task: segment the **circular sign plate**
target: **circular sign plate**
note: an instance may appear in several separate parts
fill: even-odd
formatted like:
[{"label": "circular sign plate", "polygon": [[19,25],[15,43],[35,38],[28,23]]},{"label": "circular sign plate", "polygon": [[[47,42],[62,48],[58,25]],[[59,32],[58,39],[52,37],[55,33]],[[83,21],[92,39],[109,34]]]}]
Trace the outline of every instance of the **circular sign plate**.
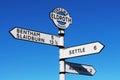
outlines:
[{"label": "circular sign plate", "polygon": [[72,18],[71,18],[66,10],[62,8],[57,8],[53,10],[54,11],[50,13],[50,17],[58,28],[61,29],[66,29],[72,22]]}]

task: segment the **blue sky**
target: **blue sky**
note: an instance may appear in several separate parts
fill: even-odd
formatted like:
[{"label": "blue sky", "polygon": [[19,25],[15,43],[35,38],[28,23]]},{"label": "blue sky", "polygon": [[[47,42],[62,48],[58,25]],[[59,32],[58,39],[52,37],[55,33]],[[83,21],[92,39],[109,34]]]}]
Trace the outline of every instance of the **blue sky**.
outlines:
[{"label": "blue sky", "polygon": [[99,54],[69,59],[65,60],[71,62],[83,64],[93,65],[97,72],[94,76],[88,76],[72,74],[66,74],[66,80],[116,80],[120,79],[119,73],[120,71],[120,61],[119,63],[120,53],[119,47],[120,45],[120,40],[119,36],[120,32],[120,1],[118,0],[72,0],[68,1],[54,0],[51,1],[47,0],[1,0],[0,3],[0,80],[55,80],[59,80],[59,49],[58,47],[42,44],[25,41],[14,39],[9,32],[12,29],[16,26],[23,28],[35,30],[46,33],[58,35],[58,30],[50,19],[49,17],[49,13],[55,8],[60,7],[65,8],[69,13],[73,20],[72,25],[68,26],[70,27],[65,30],[65,47],[68,47],[83,44],[92,42],[99,41],[105,45],[105,47],[101,53]]}]

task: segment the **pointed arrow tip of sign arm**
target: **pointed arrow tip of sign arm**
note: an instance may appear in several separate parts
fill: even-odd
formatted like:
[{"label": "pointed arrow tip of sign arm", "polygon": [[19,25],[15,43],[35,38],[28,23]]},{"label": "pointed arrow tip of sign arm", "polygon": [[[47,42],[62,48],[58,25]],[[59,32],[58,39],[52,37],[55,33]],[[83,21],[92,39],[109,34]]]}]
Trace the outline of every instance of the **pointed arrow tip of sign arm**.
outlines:
[{"label": "pointed arrow tip of sign arm", "polygon": [[17,31],[15,30],[18,28],[14,28],[8,32],[15,38],[18,37],[16,35]]},{"label": "pointed arrow tip of sign arm", "polygon": [[100,42],[98,40],[97,45],[98,43],[98,49],[99,47],[98,53],[99,53],[104,49],[105,45],[104,45]]},{"label": "pointed arrow tip of sign arm", "polygon": [[92,65],[91,67],[91,71],[92,69],[91,76],[95,75],[96,71],[94,67]]},{"label": "pointed arrow tip of sign arm", "polygon": [[87,71],[85,74],[89,76],[94,76],[96,72],[95,68],[91,65],[81,65],[85,68],[84,69],[88,70]]}]

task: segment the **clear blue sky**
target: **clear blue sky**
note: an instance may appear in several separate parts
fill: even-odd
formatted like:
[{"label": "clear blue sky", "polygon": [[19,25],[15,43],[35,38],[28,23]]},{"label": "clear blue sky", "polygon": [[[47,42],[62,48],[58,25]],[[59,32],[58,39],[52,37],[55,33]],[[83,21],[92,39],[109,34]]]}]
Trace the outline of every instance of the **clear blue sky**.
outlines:
[{"label": "clear blue sky", "polygon": [[120,61],[120,37],[119,39],[120,33],[120,1],[118,0],[70,0],[68,1],[62,0],[11,0],[0,0],[0,80],[59,80],[59,48],[53,46],[42,44],[25,41],[14,39],[9,32],[12,29],[16,26],[28,29],[36,30],[42,32],[58,35],[58,30],[50,19],[49,14],[54,8],[59,7],[65,8],[69,13],[73,20],[72,25],[68,26],[70,27],[65,30],[65,47],[68,47],[87,43],[97,41],[99,41],[105,45],[105,47],[101,53],[99,54],[69,59],[67,61],[83,64],[93,65],[94,67],[97,71],[95,75],[93,76],[89,76],[70,74],[66,74],[66,80],[119,80],[120,78]]}]

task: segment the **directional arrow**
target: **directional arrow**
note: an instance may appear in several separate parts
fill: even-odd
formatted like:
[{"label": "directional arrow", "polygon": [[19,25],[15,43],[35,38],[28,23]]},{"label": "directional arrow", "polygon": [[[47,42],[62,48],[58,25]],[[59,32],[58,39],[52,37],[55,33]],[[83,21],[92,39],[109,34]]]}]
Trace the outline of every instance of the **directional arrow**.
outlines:
[{"label": "directional arrow", "polygon": [[85,75],[93,76],[95,73],[96,72],[94,68],[90,65],[77,64],[75,63],[65,62],[65,72],[68,73],[78,74]]},{"label": "directional arrow", "polygon": [[48,34],[35,31],[31,30],[29,30],[21,28],[15,28],[10,31],[10,32],[12,36],[16,39],[25,40],[35,42],[47,44],[57,46],[63,46],[63,38],[58,36]]},{"label": "directional arrow", "polygon": [[75,57],[82,56],[86,55],[99,53],[104,47],[104,45],[103,45],[99,42],[95,42],[91,43],[78,46],[68,48],[62,49],[60,49],[60,59],[63,59]]}]

